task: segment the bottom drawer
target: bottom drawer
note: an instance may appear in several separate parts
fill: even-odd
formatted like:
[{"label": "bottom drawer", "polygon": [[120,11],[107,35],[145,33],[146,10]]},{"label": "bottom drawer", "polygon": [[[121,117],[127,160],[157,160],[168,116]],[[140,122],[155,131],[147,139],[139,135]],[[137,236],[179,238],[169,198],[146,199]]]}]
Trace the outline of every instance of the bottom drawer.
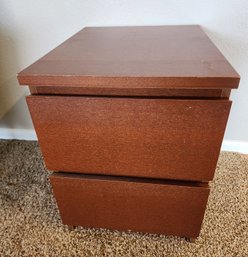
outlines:
[{"label": "bottom drawer", "polygon": [[203,183],[179,182],[173,182],[158,180],[109,176],[79,175],[56,173],[50,177],[50,179],[57,202],[63,223],[68,225],[77,226],[116,229],[125,231],[129,230],[143,232],[182,236],[189,237],[197,237],[199,234],[209,193],[209,189],[208,185]]}]

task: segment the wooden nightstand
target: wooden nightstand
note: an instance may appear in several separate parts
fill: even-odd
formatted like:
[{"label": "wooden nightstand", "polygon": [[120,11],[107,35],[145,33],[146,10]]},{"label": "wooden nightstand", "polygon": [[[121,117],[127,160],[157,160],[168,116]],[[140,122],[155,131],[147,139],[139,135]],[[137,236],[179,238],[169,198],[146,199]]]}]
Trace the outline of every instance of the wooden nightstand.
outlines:
[{"label": "wooden nightstand", "polygon": [[47,168],[54,171],[51,181],[63,223],[72,226],[99,227],[183,236],[195,238],[199,235],[209,193],[208,183],[213,177],[231,105],[229,98],[231,88],[238,88],[239,76],[199,26],[155,26],[151,27],[99,27],[85,28],[30,66],[18,74],[19,84],[29,86],[32,95],[26,98]]}]

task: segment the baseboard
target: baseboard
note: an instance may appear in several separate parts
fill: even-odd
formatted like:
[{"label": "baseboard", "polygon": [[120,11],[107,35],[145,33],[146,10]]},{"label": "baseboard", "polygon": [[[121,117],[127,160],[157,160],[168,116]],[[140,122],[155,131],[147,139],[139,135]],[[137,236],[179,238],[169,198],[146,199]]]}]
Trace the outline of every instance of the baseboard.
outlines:
[{"label": "baseboard", "polygon": [[28,140],[37,140],[37,137],[35,131],[31,129],[14,129],[4,128],[0,128],[0,139],[11,139]]},{"label": "baseboard", "polygon": [[248,154],[248,141],[229,140],[224,140],[222,144],[221,150],[223,151],[240,152],[238,153]]},{"label": "baseboard", "polygon": [[[10,139],[29,140],[37,140],[37,137],[35,131],[31,129],[16,129],[0,128],[0,139]],[[246,154],[248,154],[248,141],[228,140],[224,140],[221,149],[223,151],[227,151],[238,152]]]}]

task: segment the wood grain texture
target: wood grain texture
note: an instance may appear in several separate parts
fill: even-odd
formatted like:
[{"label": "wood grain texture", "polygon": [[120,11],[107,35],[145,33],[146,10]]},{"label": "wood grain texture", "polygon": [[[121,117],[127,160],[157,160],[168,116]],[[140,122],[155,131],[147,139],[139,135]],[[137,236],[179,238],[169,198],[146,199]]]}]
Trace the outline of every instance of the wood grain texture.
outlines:
[{"label": "wood grain texture", "polygon": [[71,86],[67,87],[51,86],[35,86],[31,85],[29,87],[31,94],[38,94],[43,95],[41,94],[52,95],[65,95],[72,96],[70,95],[93,96],[141,96],[156,97],[179,98],[229,98],[230,89],[186,89],[164,88],[153,88],[141,89],[119,88],[114,88],[110,89],[106,88],[102,89],[96,88],[90,87],[92,88],[86,88]]},{"label": "wood grain texture", "polygon": [[223,89],[221,94],[220,98],[224,98],[229,99],[231,93],[231,89]]},{"label": "wood grain texture", "polygon": [[236,72],[199,26],[194,25],[190,26],[164,26],[142,27],[99,27],[85,28],[76,34],[49,53],[27,68],[18,74],[19,83],[23,85],[34,85],[51,86],[56,85],[60,87],[69,86],[74,86],[86,88],[95,87],[101,89],[107,88],[109,90],[119,88],[139,89],[162,88],[238,88],[239,76]]},{"label": "wood grain texture", "polygon": [[77,176],[73,175],[67,175],[55,174],[50,177],[50,179],[57,202],[63,223],[68,225],[75,226],[105,228],[116,229],[125,231],[129,230],[143,232],[192,237],[197,237],[199,234],[209,193],[209,187],[173,185],[166,183],[143,182],[139,180],[128,178],[119,179],[118,177],[109,179],[108,176],[94,177],[82,175]]},{"label": "wood grain texture", "polygon": [[29,96],[27,100],[47,168],[51,170],[95,174],[107,174],[129,176],[204,181],[212,180],[214,173],[230,108],[231,102],[227,100],[194,100],[139,98],[77,97],[55,96]]}]

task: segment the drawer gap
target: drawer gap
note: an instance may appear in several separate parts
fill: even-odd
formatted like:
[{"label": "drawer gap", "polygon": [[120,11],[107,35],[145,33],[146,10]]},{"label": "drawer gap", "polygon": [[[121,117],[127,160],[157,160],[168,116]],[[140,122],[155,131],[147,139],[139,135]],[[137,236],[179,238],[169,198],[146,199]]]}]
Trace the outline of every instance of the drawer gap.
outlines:
[{"label": "drawer gap", "polygon": [[190,181],[177,180],[167,179],[162,179],[146,178],[136,177],[120,176],[106,175],[88,174],[84,174],[59,172],[54,172],[52,176],[65,177],[73,178],[78,179],[82,178],[83,179],[103,180],[112,181],[122,181],[136,183],[143,183],[160,184],[171,185],[197,187],[204,187],[208,188],[209,187],[208,182]]},{"label": "drawer gap", "polygon": [[217,100],[215,99],[221,100],[225,100],[228,98],[212,97],[205,97],[183,96],[145,96],[119,95],[85,95],[69,94],[71,95],[65,94],[32,94],[30,95],[37,96],[47,96],[66,97],[85,97],[104,98],[121,98],[126,99],[124,98],[137,99],[176,99],[195,100]]},{"label": "drawer gap", "polygon": [[91,88],[69,87],[65,87],[43,86],[34,86],[30,85],[29,88],[32,95],[44,95],[69,96],[100,97],[108,97],[139,98],[163,98],[167,99],[170,98],[175,99],[179,98],[188,99],[222,99],[220,98],[228,99],[230,94],[230,89],[223,88],[217,89],[202,89],[196,88],[192,89],[178,88],[180,89],[160,88],[161,89],[153,88],[148,88],[140,90],[139,88],[134,89],[126,88],[104,88],[106,89],[98,88]]}]

